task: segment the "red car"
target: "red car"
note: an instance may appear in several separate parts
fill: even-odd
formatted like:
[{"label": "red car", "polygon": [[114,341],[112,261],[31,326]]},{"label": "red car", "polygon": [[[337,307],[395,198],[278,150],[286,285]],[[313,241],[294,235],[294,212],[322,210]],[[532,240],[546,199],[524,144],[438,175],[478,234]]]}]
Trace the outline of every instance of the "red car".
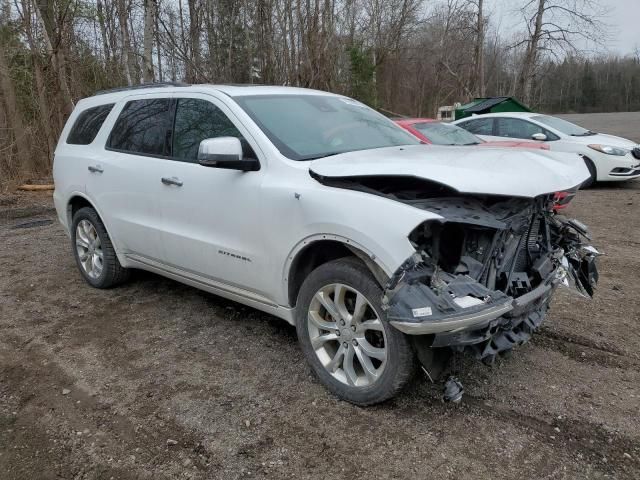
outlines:
[{"label": "red car", "polygon": [[[425,143],[438,145],[459,146],[498,147],[537,149],[549,150],[549,148],[545,143],[510,141],[485,141],[471,133],[455,125],[428,118],[413,118],[411,119],[404,119],[394,120],[397,124]],[[558,192],[555,194],[556,202],[554,208],[555,211],[565,208],[575,195],[575,192]]]},{"label": "red car", "polygon": [[507,147],[530,148],[536,149],[549,150],[549,146],[541,142],[497,141],[485,141],[471,133],[459,127],[433,119],[427,118],[414,118],[412,119],[406,119],[394,120],[396,123],[419,139],[428,144],[459,146],[474,145],[488,147]]}]

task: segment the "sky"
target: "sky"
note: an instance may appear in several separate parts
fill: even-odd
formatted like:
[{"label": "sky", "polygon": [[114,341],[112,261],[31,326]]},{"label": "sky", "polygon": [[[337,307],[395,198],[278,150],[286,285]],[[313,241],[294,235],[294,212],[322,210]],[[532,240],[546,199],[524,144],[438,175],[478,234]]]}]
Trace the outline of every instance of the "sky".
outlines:
[{"label": "sky", "polygon": [[[622,55],[632,54],[636,48],[640,49],[640,0],[599,0],[600,5],[607,13],[605,17],[601,19],[608,27],[609,38],[599,50],[603,50]],[[523,0],[486,0],[488,13],[495,15],[501,31],[506,33],[515,32],[521,28],[522,18],[517,12],[518,7],[523,4]],[[585,45],[588,50],[594,47]]]},{"label": "sky", "polygon": [[610,49],[615,52],[625,54],[633,52],[635,48],[640,49],[640,30],[637,23],[640,19],[640,0],[607,0],[603,2],[607,7],[612,9],[606,22],[612,26],[613,34],[618,38],[611,42]]}]

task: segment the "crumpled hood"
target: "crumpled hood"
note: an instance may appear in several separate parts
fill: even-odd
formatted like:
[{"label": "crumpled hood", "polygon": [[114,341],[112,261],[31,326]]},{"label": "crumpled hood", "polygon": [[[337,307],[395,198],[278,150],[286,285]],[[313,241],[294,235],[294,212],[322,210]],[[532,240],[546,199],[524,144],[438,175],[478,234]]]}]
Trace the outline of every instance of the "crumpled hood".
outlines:
[{"label": "crumpled hood", "polygon": [[446,185],[462,193],[500,195],[531,198],[544,194],[574,188],[589,178],[589,172],[583,160],[577,155],[537,150],[490,148],[444,147],[416,145],[351,152],[315,160],[310,165],[310,171],[319,176],[332,178],[370,176],[408,176],[426,179]]}]

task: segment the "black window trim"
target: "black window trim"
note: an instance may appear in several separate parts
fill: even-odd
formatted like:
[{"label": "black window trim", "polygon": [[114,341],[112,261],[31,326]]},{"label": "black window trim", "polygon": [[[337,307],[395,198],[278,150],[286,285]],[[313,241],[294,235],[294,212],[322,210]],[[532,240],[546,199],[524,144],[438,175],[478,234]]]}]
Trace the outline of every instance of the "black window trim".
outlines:
[{"label": "black window trim", "polygon": [[[79,113],[65,138],[65,145],[71,145],[77,147],[86,147],[92,145],[96,140],[100,133],[104,127],[107,120],[109,116],[112,113],[117,102],[112,102],[108,103],[100,104],[88,107],[83,110]],[[110,106],[110,109],[91,142],[86,144],[74,143],[69,143],[69,139],[75,128],[80,117],[88,111],[93,109]]]},{"label": "black window trim", "polygon": [[[105,150],[114,152],[159,159],[194,164],[198,165],[198,161],[194,162],[187,159],[180,158],[170,155],[166,155],[167,151],[167,136],[165,133],[165,144],[163,148],[165,154],[162,155],[138,152],[110,147],[109,144],[115,123],[114,121],[104,146]],[[175,129],[175,122],[178,100],[183,99],[199,99],[204,101],[208,101],[218,108],[217,105],[209,100],[197,97],[180,96],[174,97],[163,97],[153,97],[153,99],[169,99],[170,103],[169,107],[170,119],[169,140],[168,145],[169,153],[172,153],[173,143],[173,137]],[[145,100],[145,98],[135,98],[126,101],[118,114],[118,118],[128,103],[139,100]],[[260,163],[256,150],[246,138],[245,139],[255,154],[256,160]],[[238,128],[228,115],[221,109],[219,110]]]}]

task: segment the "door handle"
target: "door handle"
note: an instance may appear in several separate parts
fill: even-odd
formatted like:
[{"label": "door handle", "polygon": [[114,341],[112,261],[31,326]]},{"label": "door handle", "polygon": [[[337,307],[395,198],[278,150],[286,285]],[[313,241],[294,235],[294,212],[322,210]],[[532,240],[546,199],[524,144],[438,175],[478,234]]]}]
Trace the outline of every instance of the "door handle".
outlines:
[{"label": "door handle", "polygon": [[173,177],[169,177],[171,178],[166,177],[162,177],[161,180],[163,184],[168,185],[172,185],[180,187],[183,185],[183,182],[178,179],[179,178]]},{"label": "door handle", "polygon": [[93,173],[103,173],[104,170],[103,169],[100,165],[95,165],[97,166],[88,166],[88,170]]}]

